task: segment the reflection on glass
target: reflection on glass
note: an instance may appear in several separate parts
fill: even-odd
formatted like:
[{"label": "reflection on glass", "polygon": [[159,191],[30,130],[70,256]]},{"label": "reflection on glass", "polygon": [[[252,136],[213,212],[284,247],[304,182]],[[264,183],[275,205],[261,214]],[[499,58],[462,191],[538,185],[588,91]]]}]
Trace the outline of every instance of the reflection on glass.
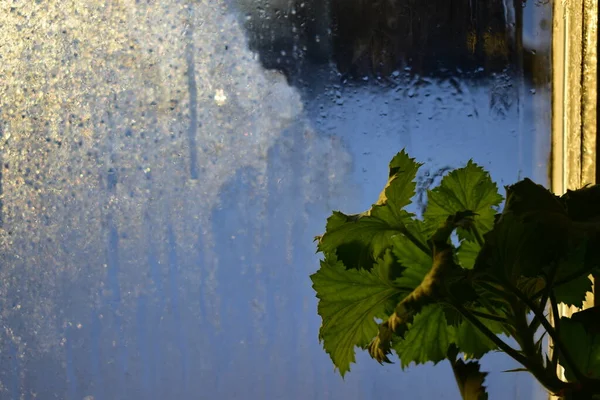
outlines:
[{"label": "reflection on glass", "polygon": [[[362,354],[345,382],[338,378],[318,342],[316,304],[308,276],[318,267],[312,237],[320,233],[329,210],[362,211],[383,185],[389,158],[403,147],[433,168],[420,176],[420,188],[426,188],[443,172],[472,159],[488,168],[501,185],[527,175],[545,184],[549,131],[548,70],[550,7],[532,2],[468,1],[442,2],[333,0],[329,2],[309,1],[85,1],[0,3],[0,132],[1,136],[0,271],[0,398],[131,399],[241,398],[260,399],[367,399],[407,392],[409,398],[459,398],[448,368],[443,365],[401,372],[397,364],[382,368]],[[495,374],[490,380],[491,393],[532,399],[533,381],[524,375]],[[513,367],[508,361],[492,357],[487,368],[496,371]]]}]

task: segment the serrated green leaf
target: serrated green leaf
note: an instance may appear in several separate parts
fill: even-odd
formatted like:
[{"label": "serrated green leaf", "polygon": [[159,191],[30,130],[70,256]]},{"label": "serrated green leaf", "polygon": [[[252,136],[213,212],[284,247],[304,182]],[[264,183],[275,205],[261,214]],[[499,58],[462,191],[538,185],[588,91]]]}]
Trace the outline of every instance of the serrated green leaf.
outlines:
[{"label": "serrated green leaf", "polygon": [[[456,336],[456,345],[459,347],[460,351],[464,353],[467,358],[473,358],[478,359],[487,353],[495,350],[498,348],[496,344],[487,337],[469,321],[463,320],[461,324],[456,329],[455,338]],[[503,333],[503,325],[499,322],[482,318],[478,318],[492,333],[499,334]],[[480,309],[478,310],[485,313],[486,309]]]},{"label": "serrated green leaf", "polygon": [[[395,280],[396,285],[404,284],[402,299],[396,306],[394,311],[384,323],[383,336],[379,335],[370,345],[370,354],[379,361],[383,360],[382,354],[387,354],[392,336],[391,333],[400,334],[407,330],[407,325],[413,322],[414,316],[421,312],[423,307],[440,301],[439,296],[446,292],[447,285],[454,282],[458,285],[461,276],[456,276],[457,271],[463,274],[463,270],[456,265],[453,258],[453,247],[449,242],[452,232],[466,220],[470,220],[473,215],[470,212],[449,216],[444,224],[439,227],[429,241],[432,253],[431,265],[428,269],[424,264],[428,259],[415,255],[416,249],[410,249],[410,244],[400,242],[399,254],[406,257],[406,265],[402,272],[403,277]],[[410,242],[420,248],[420,242],[415,234]],[[426,256],[430,251],[423,251]]]},{"label": "serrated green leaf", "polygon": [[473,269],[475,264],[476,259],[482,247],[475,241],[463,240],[459,247],[457,251],[457,255],[458,261],[461,267],[467,269]]},{"label": "serrated green leaf", "polygon": [[530,297],[536,294],[546,286],[546,281],[544,278],[536,276],[537,277],[519,277],[517,280],[516,287],[524,294],[528,297]]},{"label": "serrated green leaf", "polygon": [[[382,219],[366,215],[358,217],[354,216],[348,216],[340,212],[335,212],[330,219],[332,223],[328,222],[327,231],[321,238],[317,248],[325,254],[333,253],[349,268],[359,268],[370,269],[377,258],[381,256],[386,249],[392,245],[391,237],[400,234],[405,231],[404,223],[392,225]],[[406,222],[410,222],[410,217],[406,214]]]},{"label": "serrated green leaf", "polygon": [[346,215],[340,212],[335,212],[328,220],[325,234],[319,238],[318,250],[325,254],[334,253],[349,268],[361,268],[370,269],[375,261],[391,245],[390,238],[395,235],[407,233],[406,225],[412,222],[413,215],[404,210],[415,194],[416,183],[414,182],[418,168],[423,164],[417,163],[406,154],[404,149],[391,160],[389,167],[389,179],[377,202],[366,212],[354,215]]},{"label": "serrated green leaf", "polygon": [[429,241],[432,249],[432,263],[426,274],[422,275],[425,269],[421,262],[414,262],[415,272],[410,268],[405,268],[402,273],[405,278],[400,278],[395,281],[408,284],[406,285],[417,283],[417,278],[423,277],[416,287],[398,303],[394,312],[387,321],[394,332],[395,326],[409,322],[426,305],[440,301],[442,296],[448,294],[448,285],[453,283],[458,284],[462,277],[463,270],[454,263],[454,248],[449,242],[450,237],[455,229],[463,224],[464,220],[470,218],[471,214],[458,213],[457,215],[449,216],[444,224],[439,227]]},{"label": "serrated green leaf", "polygon": [[451,306],[443,305],[443,309],[447,325],[457,328],[463,321],[463,316],[455,308]]},{"label": "serrated green leaf", "polygon": [[411,203],[411,199],[415,194],[416,184],[415,180],[418,169],[424,164],[415,162],[415,158],[410,158],[404,149],[389,162],[389,177],[388,182],[381,194],[377,204],[389,204],[393,210],[398,210],[402,209]]},{"label": "serrated green leaf", "polygon": [[572,314],[571,319],[583,325],[586,332],[596,334],[600,334],[600,306],[594,306]]},{"label": "serrated green leaf", "polygon": [[[428,191],[428,202],[424,217],[428,232],[433,232],[441,224],[445,222],[446,218],[459,212],[471,211],[477,214],[474,224],[481,236],[492,228],[496,212],[493,207],[498,206],[502,201],[502,197],[498,192],[498,188],[485,170],[470,160],[464,168],[456,169],[443,178],[440,186]],[[468,238],[474,241],[475,237],[465,230],[459,230],[459,236]]]},{"label": "serrated green leaf", "polygon": [[583,307],[587,292],[592,292],[593,285],[591,279],[587,276],[581,276],[564,284],[555,287],[554,292],[557,302],[562,303],[579,308]]},{"label": "serrated green leaf", "polygon": [[556,196],[542,186],[534,183],[528,178],[507,188],[507,203],[503,214],[512,213],[525,222],[536,223],[538,231],[543,237],[543,241],[549,242],[552,249],[550,256],[556,259],[562,258],[571,251],[587,241],[588,247],[586,257],[586,263],[590,269],[596,267],[600,258],[600,217],[598,213],[599,206],[594,202],[598,197],[598,189],[594,187],[581,189],[569,192],[560,198]]},{"label": "serrated green leaf", "polygon": [[[600,334],[593,331],[580,322],[571,318],[563,317],[560,320],[559,336],[561,341],[566,348],[577,368],[585,377],[597,379],[600,378]],[[570,381],[576,380],[573,370],[559,351],[559,361],[565,369],[565,376]]]},{"label": "serrated green leaf", "polygon": [[476,269],[491,268],[491,273],[499,278],[506,279],[516,286],[522,276],[531,277],[543,275],[544,269],[552,259],[552,254],[555,248],[553,242],[546,241],[544,235],[538,231],[536,223],[525,223],[512,213],[504,214],[494,225],[494,229],[485,235],[485,243],[476,261]]},{"label": "serrated green leaf", "polygon": [[[411,240],[404,235],[397,235],[391,238],[392,244],[392,250],[398,261],[405,268],[401,275],[396,281],[397,285],[414,289],[422,282],[424,278],[431,268],[433,260],[431,251],[426,252],[422,249],[428,248],[427,240],[423,234],[423,227],[421,221],[416,221],[408,227],[411,234],[415,241]],[[417,245],[415,240],[422,245]]]},{"label": "serrated green leaf", "polygon": [[479,363],[475,361],[465,362],[459,359],[451,362],[454,374],[463,400],[488,400],[488,395],[484,383],[487,372],[481,372]]},{"label": "serrated green leaf", "polygon": [[[587,292],[592,292],[592,282],[589,278],[590,268],[586,266],[587,243],[584,243],[573,250],[565,257],[559,261],[555,279],[554,292],[557,302],[561,302],[571,306],[582,307],[586,298]],[[575,275],[578,271],[582,271],[579,276]]]},{"label": "serrated green leaf", "polygon": [[389,278],[392,273],[393,259],[388,253],[386,258],[378,260],[371,271],[352,269],[346,269],[343,263],[332,256],[322,262],[320,270],[311,276],[313,286],[319,300],[318,311],[323,320],[320,333],[325,349],[340,372],[342,376],[350,370],[350,364],[355,362],[355,346],[364,348],[378,334],[378,327],[375,318],[386,319],[396,303],[399,291]]},{"label": "serrated green leaf", "polygon": [[422,364],[430,361],[436,363],[446,358],[446,354],[451,343],[455,342],[454,329],[447,325],[443,309],[441,305],[437,304],[431,304],[423,308],[414,318],[403,340],[399,340],[393,344],[393,348],[399,357],[403,368],[407,367],[411,363]]}]

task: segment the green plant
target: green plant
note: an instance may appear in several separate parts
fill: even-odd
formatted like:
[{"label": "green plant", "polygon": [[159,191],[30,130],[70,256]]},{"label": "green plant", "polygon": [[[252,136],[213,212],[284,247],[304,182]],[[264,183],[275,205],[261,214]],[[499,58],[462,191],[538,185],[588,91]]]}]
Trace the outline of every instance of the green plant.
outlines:
[{"label": "green plant", "polygon": [[[503,198],[487,172],[471,161],[463,168],[453,170],[443,178],[439,186],[427,192],[427,206],[421,219],[406,210],[415,194],[415,179],[420,165],[403,150],[390,161],[388,181],[377,202],[366,212],[350,216],[337,211],[328,218],[325,234],[314,238],[324,256],[319,270],[311,277],[319,302],[318,311],[322,319],[319,337],[337,369],[343,377],[355,360],[355,347],[366,349],[378,363],[390,363],[390,356],[394,351],[404,368],[413,363],[439,362],[446,359],[451,363],[463,399],[488,399],[483,383],[486,373],[480,371],[478,360],[490,351],[503,351],[524,367],[513,371],[529,371],[551,393],[570,399],[589,399],[600,394],[600,313],[596,307],[549,323],[547,307],[556,318],[558,303],[581,306],[592,284],[588,276],[600,270],[600,186],[592,186],[557,196],[528,179],[507,187],[503,211],[498,214]],[[546,334],[551,338],[554,349],[550,355],[543,343]],[[561,380],[556,373],[559,362],[565,369],[567,381]],[[502,337],[512,337],[518,346],[512,348]]]}]

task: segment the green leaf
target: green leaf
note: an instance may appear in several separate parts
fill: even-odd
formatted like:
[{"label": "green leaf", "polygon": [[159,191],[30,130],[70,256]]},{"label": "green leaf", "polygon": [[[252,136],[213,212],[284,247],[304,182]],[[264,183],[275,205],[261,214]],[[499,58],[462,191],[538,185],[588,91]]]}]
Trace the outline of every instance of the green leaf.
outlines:
[{"label": "green leaf", "polygon": [[[427,241],[423,233],[423,227],[421,221],[417,221],[409,226],[409,231],[416,240],[412,241],[404,235],[394,235],[391,239],[393,245],[392,250],[398,261],[401,265],[405,267],[400,277],[396,281],[397,285],[414,289],[420,285],[426,275],[432,267],[433,260],[431,251],[426,253],[422,248],[428,248]],[[417,245],[415,241],[421,244],[421,246]]]},{"label": "green leaf", "polygon": [[576,248],[571,250],[566,256],[558,261],[558,267],[555,279],[554,292],[557,302],[561,302],[571,306],[575,306],[581,308],[586,298],[587,292],[592,292],[592,281],[588,278],[592,268],[586,265],[586,257],[588,246],[586,242]]},{"label": "green leaf", "polygon": [[463,268],[468,269],[473,269],[475,264],[476,259],[482,247],[475,241],[463,240],[459,247],[457,251],[457,256],[459,263]]},{"label": "green leaf", "polygon": [[569,217],[575,221],[583,221],[585,222],[593,220],[597,221],[600,217],[600,185],[594,185],[575,190],[568,190],[561,198],[566,206]]},{"label": "green leaf", "polygon": [[512,213],[504,214],[496,223],[493,230],[485,234],[485,243],[476,261],[476,269],[490,268],[493,275],[502,279],[507,279],[516,286],[522,276],[532,277],[542,275],[543,269],[551,259],[550,255],[553,250],[553,243],[546,240],[533,223],[526,224]]},{"label": "green leaf", "polygon": [[571,320],[583,324],[585,331],[589,333],[600,334],[600,306],[594,306],[575,313],[571,315]]},{"label": "green leaf", "polygon": [[408,157],[407,153],[403,150],[392,159],[389,166],[389,179],[377,202],[370,209],[363,213],[355,215],[346,215],[340,212],[335,212],[328,220],[325,234],[319,238],[318,250],[326,254],[333,253],[349,268],[361,268],[370,269],[375,261],[391,244],[391,236],[407,233],[406,225],[412,221],[413,215],[403,209],[410,204],[416,188],[415,177],[421,164]]},{"label": "green leaf", "polygon": [[[559,337],[580,372],[587,377],[596,379],[600,378],[600,333],[594,331],[582,323],[572,318],[562,317],[560,323]],[[559,354],[559,361],[565,369],[565,376],[570,381],[576,380],[573,371],[560,352]]]},{"label": "green leaf", "polygon": [[452,368],[463,400],[488,400],[488,395],[485,386],[483,385],[487,374],[486,372],[481,372],[479,363],[475,361],[465,362],[459,359],[452,362]]},{"label": "green leaf", "polygon": [[560,198],[550,192],[542,186],[526,179],[507,188],[507,203],[503,214],[512,213],[525,222],[535,223],[540,234],[547,243],[551,244],[547,247],[553,251],[547,257],[557,259],[562,258],[571,251],[586,242],[588,246],[586,257],[586,264],[590,269],[598,266],[598,261],[600,257],[600,207],[596,202],[599,196],[599,188],[591,187],[569,192]]},{"label": "green leaf", "polygon": [[[464,168],[456,169],[443,178],[440,186],[428,191],[428,203],[424,216],[428,232],[434,232],[439,225],[444,223],[447,217],[460,212],[471,211],[477,214],[474,224],[481,236],[492,228],[496,212],[493,207],[498,206],[502,201],[502,197],[498,192],[498,188],[484,169],[470,160]],[[458,235],[474,241],[475,237],[464,230],[460,230]]]},{"label": "green leaf", "polygon": [[538,276],[534,277],[526,277],[522,276],[517,279],[516,285],[517,289],[528,297],[532,297],[535,293],[536,294],[546,286],[546,280],[543,278]]},{"label": "green leaf", "polygon": [[432,247],[432,262],[425,275],[425,268],[421,263],[414,262],[415,271],[406,267],[402,274],[406,278],[398,278],[396,282],[415,284],[422,275],[422,279],[414,289],[397,304],[395,311],[387,321],[391,328],[395,332],[395,326],[411,322],[413,318],[424,306],[441,301],[443,297],[449,294],[449,286],[459,286],[464,280],[464,270],[457,266],[454,260],[454,248],[449,242],[450,237],[456,228],[472,217],[471,213],[460,213],[448,217],[446,222],[438,228],[429,241]]},{"label": "green leaf", "polygon": [[[453,306],[468,309],[494,334],[507,333],[518,337],[512,315],[516,308],[508,283],[522,293],[539,299],[547,282],[553,282],[553,293],[559,301],[579,306],[590,287],[587,272],[600,272],[600,185],[569,192],[560,198],[528,179],[507,187],[506,205],[502,214],[496,215],[495,208],[503,201],[488,173],[470,160],[465,167],[453,171],[443,178],[440,186],[428,192],[428,205],[422,222],[405,210],[415,193],[415,178],[420,165],[403,150],[390,161],[388,180],[378,199],[368,211],[353,215],[336,212],[328,219],[325,234],[317,238],[319,251],[325,255],[320,270],[311,276],[319,301],[318,310],[323,320],[319,335],[325,349],[343,377],[355,360],[355,347],[368,348],[370,355],[381,363],[388,361],[392,347],[399,356],[403,368],[412,363],[437,362],[447,357],[460,369],[457,378],[464,398],[481,400],[487,397],[482,385],[485,374],[450,355],[452,349],[463,352],[469,357],[480,357],[497,347],[444,300],[452,299]],[[562,318],[559,333],[585,375],[596,378],[600,373],[600,319],[598,309],[574,314],[571,320]],[[453,247],[450,237],[456,229],[461,244],[458,250]],[[534,346],[541,352],[541,337]],[[573,371],[567,370],[567,377],[573,379]],[[494,315],[504,316],[498,322]]]},{"label": "green leaf", "polygon": [[463,315],[452,306],[447,305],[443,305],[443,309],[445,317],[446,323],[450,326],[455,327],[457,327],[462,323],[463,319]]},{"label": "green leaf", "polygon": [[416,184],[415,179],[418,169],[424,164],[415,162],[415,158],[410,158],[404,149],[393,158],[389,164],[389,180],[377,204],[388,204],[392,210],[398,210],[402,209],[410,204],[412,198],[415,194]]},{"label": "green leaf", "polygon": [[[371,269],[374,263],[392,243],[390,237],[400,234],[406,230],[404,224],[391,224],[382,219],[366,215],[362,216],[348,216],[340,212],[335,212],[328,220],[326,233],[321,237],[318,249],[325,254],[335,254],[349,268],[358,268]],[[410,221],[410,217],[406,214],[406,222]]]},{"label": "green leaf", "polygon": [[378,334],[378,327],[375,318],[386,319],[397,302],[398,290],[389,278],[392,273],[393,259],[388,252],[387,256],[379,260],[371,271],[351,269],[346,269],[343,263],[332,256],[321,262],[321,269],[311,276],[313,286],[319,300],[318,311],[323,320],[320,333],[325,349],[340,372],[342,376],[350,370],[350,364],[355,362],[355,346],[363,348]]},{"label": "green leaf", "polygon": [[555,195],[541,185],[535,183],[526,177],[521,181],[506,187],[507,194],[506,199],[506,204],[503,213],[511,212],[520,217],[525,217],[534,212],[542,212],[547,215],[554,214],[561,214],[566,215],[566,210],[562,201]]},{"label": "green leaf", "polygon": [[[410,240],[405,237],[395,237],[395,243],[394,252],[404,265],[401,277],[395,280],[396,285],[402,286],[403,297],[387,320],[381,324],[379,334],[369,347],[370,355],[380,362],[385,361],[390,347],[390,342],[395,334],[403,337],[409,325],[414,322],[414,317],[420,313],[425,306],[442,301],[442,297],[449,295],[449,284],[453,288],[464,287],[464,271],[454,263],[454,248],[449,242],[450,237],[456,228],[472,218],[472,213],[468,212],[447,217],[446,222],[438,228],[429,241],[431,250],[420,251],[424,240],[423,236],[419,234],[419,229],[415,228]],[[444,317],[444,322],[448,321],[450,325],[459,324],[459,317],[445,306],[441,306]],[[471,289],[472,295],[476,293]],[[415,222],[414,227],[419,226]]]},{"label": "green leaf", "polygon": [[[463,319],[462,323],[456,328],[456,344],[459,348],[461,352],[465,354],[467,358],[473,358],[478,359],[487,353],[497,349],[497,345],[487,337],[469,321]],[[499,322],[482,318],[478,318],[488,329],[497,335],[503,333],[503,325]],[[479,309],[477,310],[486,313],[488,311],[484,309]]]},{"label": "green leaf", "polygon": [[455,342],[454,329],[447,325],[443,309],[441,305],[437,304],[432,304],[424,307],[414,318],[403,340],[402,338],[392,345],[401,360],[402,369],[406,367],[412,362],[419,364],[425,363],[431,361],[436,363],[446,358],[446,354],[451,343]]},{"label": "green leaf", "polygon": [[592,292],[593,285],[591,279],[587,276],[584,275],[579,277],[564,284],[555,287],[554,292],[557,302],[562,303],[579,308],[583,307],[587,292]]}]

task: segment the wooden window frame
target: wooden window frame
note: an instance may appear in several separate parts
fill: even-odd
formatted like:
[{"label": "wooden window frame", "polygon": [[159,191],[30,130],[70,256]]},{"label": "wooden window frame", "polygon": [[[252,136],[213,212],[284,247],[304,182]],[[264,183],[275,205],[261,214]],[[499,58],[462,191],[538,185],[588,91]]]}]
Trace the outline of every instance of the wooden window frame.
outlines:
[{"label": "wooden window frame", "polygon": [[[597,75],[598,59],[598,0],[553,0],[552,57],[552,144],[551,167],[551,189],[557,194],[564,194],[566,190],[579,188],[585,185],[600,182],[600,167],[596,156],[599,145],[597,138],[597,122],[598,82]],[[600,302],[600,296],[595,297],[590,293],[584,304],[584,309]],[[578,310],[561,304],[559,308],[559,315],[569,315]],[[564,370],[559,371],[564,380]],[[600,281],[597,276],[596,287]]]}]

